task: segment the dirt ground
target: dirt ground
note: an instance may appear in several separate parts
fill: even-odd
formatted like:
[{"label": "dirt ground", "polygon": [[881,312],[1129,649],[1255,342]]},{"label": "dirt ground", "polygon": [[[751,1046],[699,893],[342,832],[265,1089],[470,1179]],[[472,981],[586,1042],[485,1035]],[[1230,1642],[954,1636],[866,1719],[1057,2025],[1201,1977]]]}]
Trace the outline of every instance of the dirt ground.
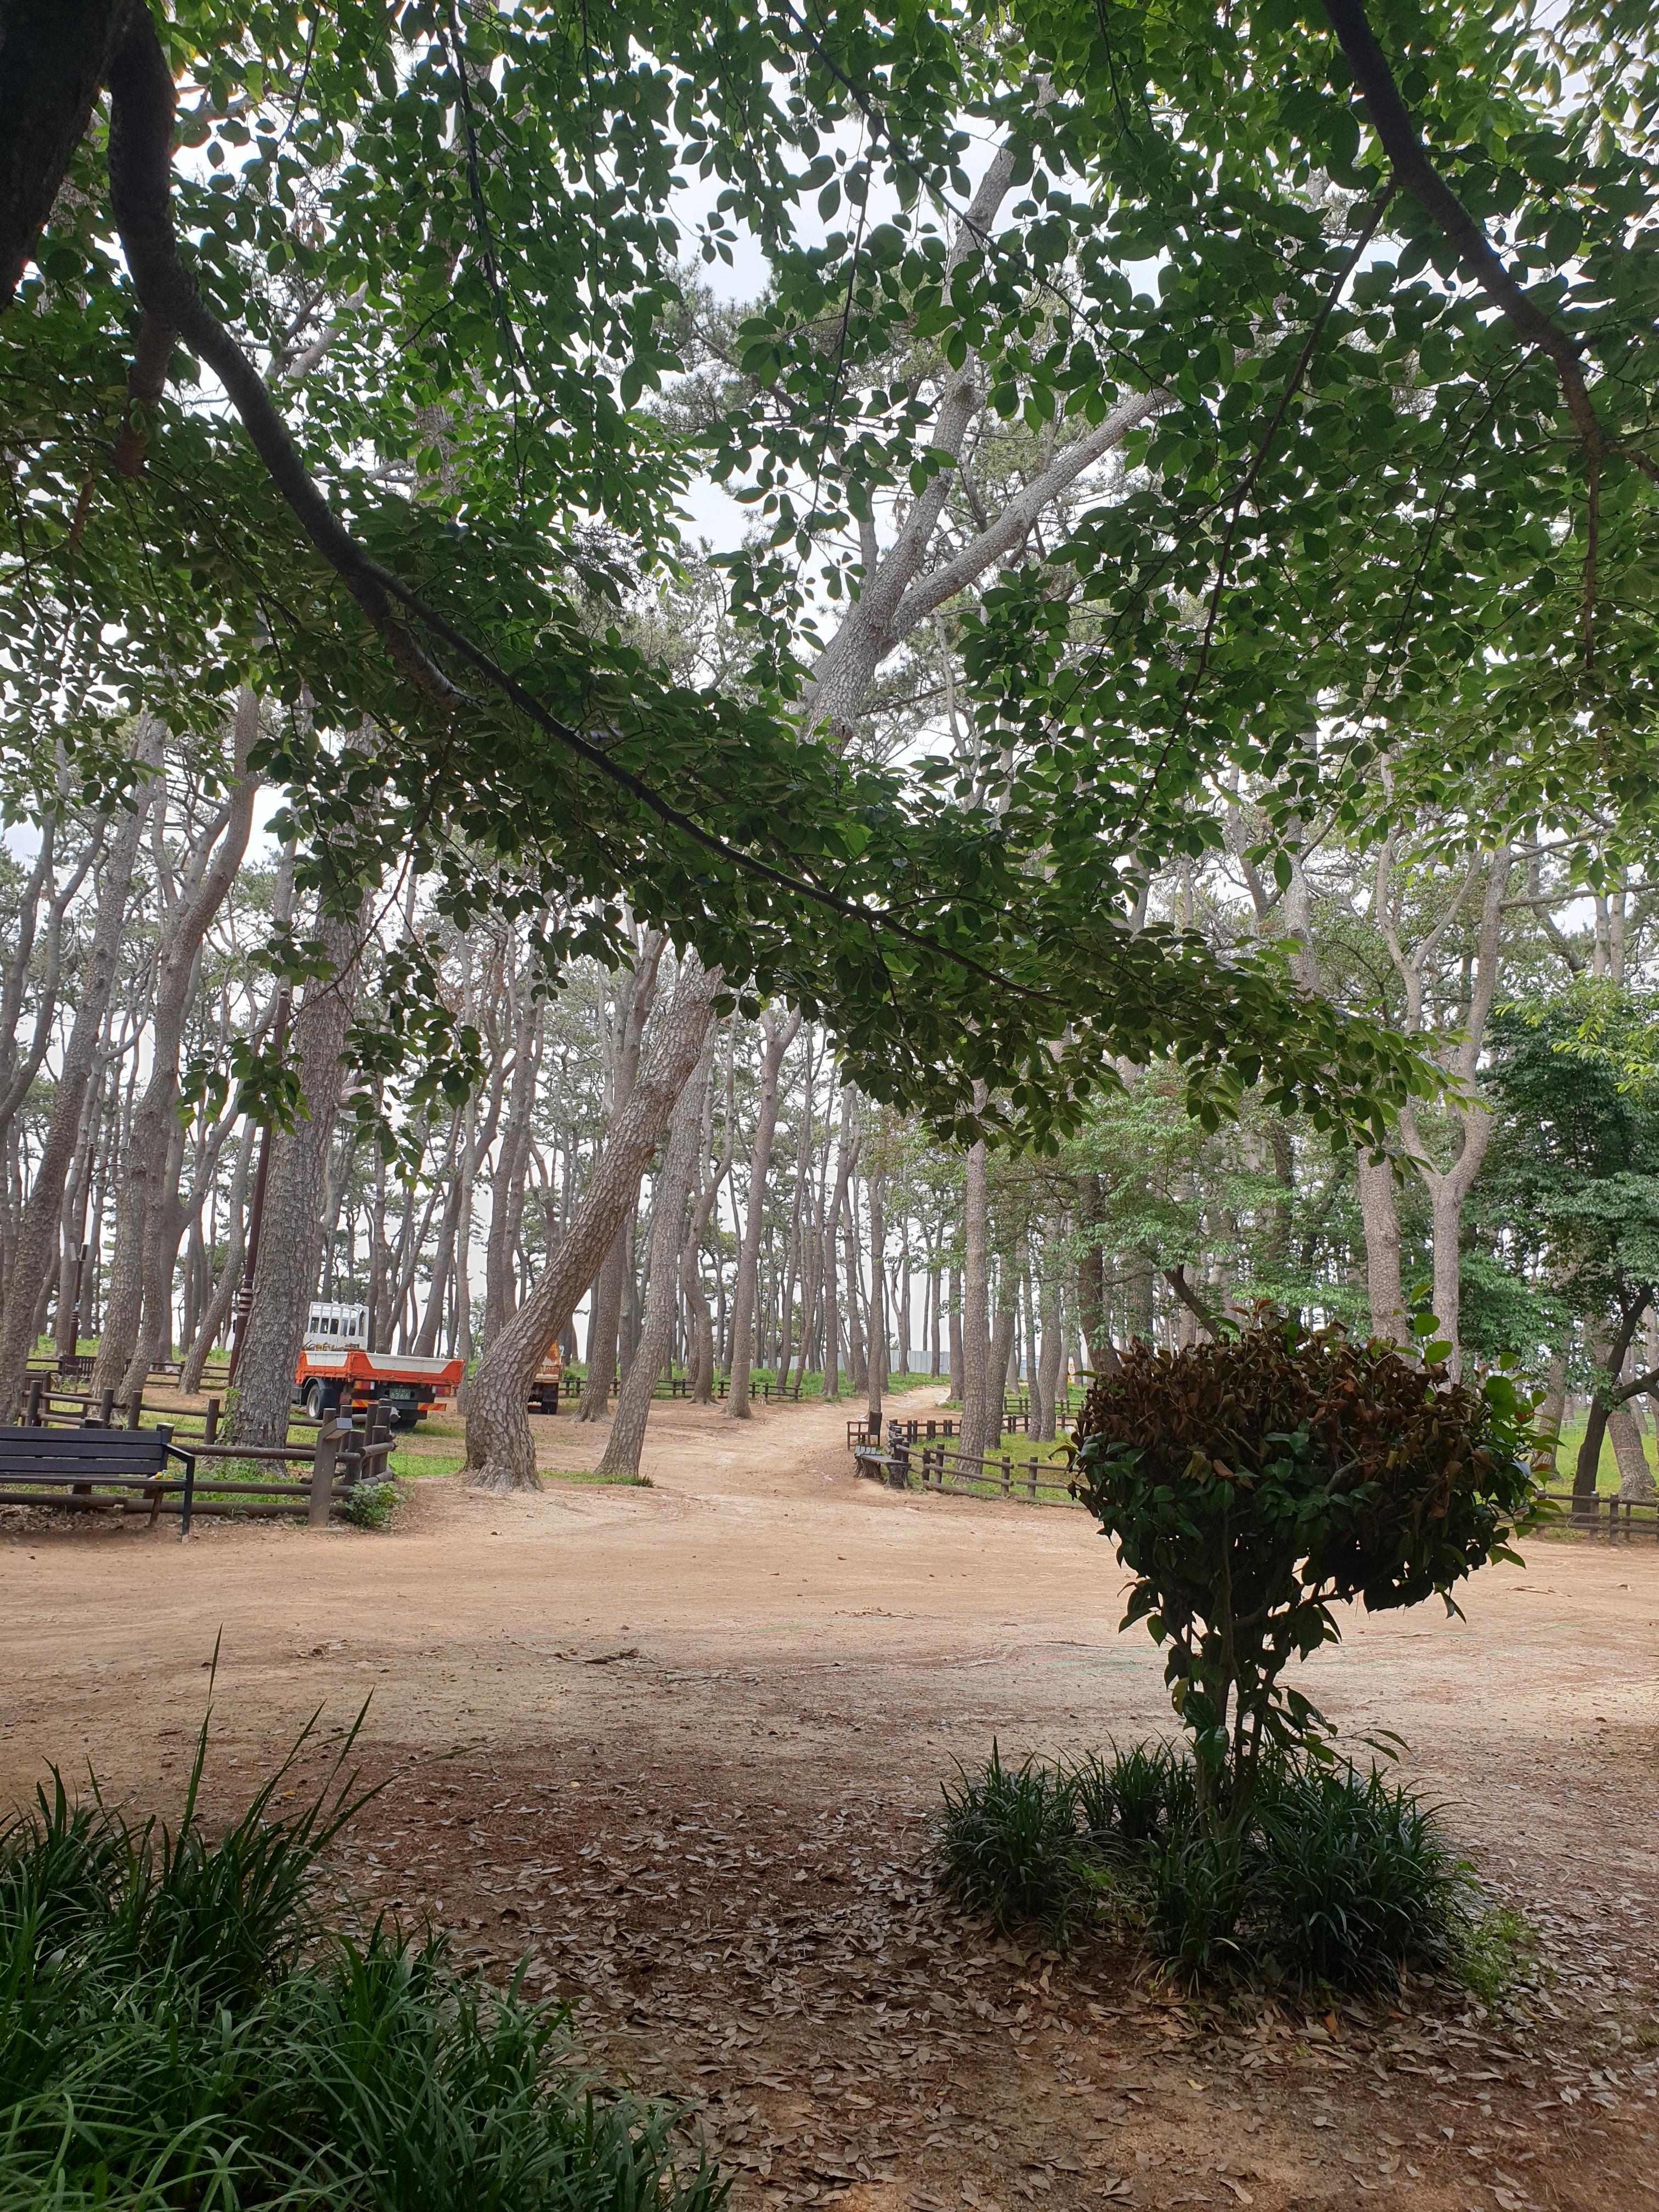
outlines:
[{"label": "dirt ground", "polygon": [[[1160,1663],[1143,1631],[1117,1635],[1119,1570],[1085,1516],[1071,1510],[894,1494],[853,1478],[841,1407],[757,1408],[750,1423],[667,1404],[653,1409],[646,1490],[551,1483],[540,1495],[496,1500],[444,1478],[422,1482],[390,1532],[211,1523],[195,1536],[0,1515],[0,1803],[24,1796],[52,1760],[147,1807],[175,1804],[218,1638],[211,1802],[228,1808],[320,1706],[319,1735],[293,1778],[303,1791],[372,1692],[354,1761],[386,1788],[356,1821],[341,1864],[357,1894],[414,1921],[428,1916],[492,1972],[527,1953],[529,1985],[570,2002],[585,2041],[612,2069],[691,2100],[708,2142],[738,2170],[737,2212],[836,2203],[853,2212],[1013,2212],[1017,2200],[1051,2206],[1343,2208],[1370,2194],[1425,2212],[1632,2206],[1659,2194],[1659,1868],[1654,1827],[1659,1549],[1534,1542],[1525,1569],[1492,1568],[1469,1589],[1461,1623],[1434,1610],[1346,1621],[1343,1644],[1310,1663],[1309,1689],[1347,1732],[1395,1728],[1410,1740],[1405,1770],[1442,1806],[1491,1887],[1542,1929],[1547,1975],[1519,2011],[1492,2018],[1464,1995],[1415,1984],[1389,2006],[1203,2010],[1156,1984],[1124,1938],[1088,1937],[1063,1960],[994,1940],[942,1907],[927,1874],[927,1824],[957,1759],[1085,1748],[1167,1726]],[[545,1468],[592,1465],[605,1430],[538,1422]]]}]

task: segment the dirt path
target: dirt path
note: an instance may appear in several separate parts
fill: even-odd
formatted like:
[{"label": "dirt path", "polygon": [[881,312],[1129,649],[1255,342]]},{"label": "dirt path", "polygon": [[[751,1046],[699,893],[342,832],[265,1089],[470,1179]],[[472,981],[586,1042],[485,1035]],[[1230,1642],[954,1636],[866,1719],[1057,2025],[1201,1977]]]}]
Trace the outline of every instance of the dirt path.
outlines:
[{"label": "dirt path", "polygon": [[[372,1690],[361,1759],[391,1784],[361,1821],[345,1864],[369,1896],[440,1920],[486,1961],[532,1952],[535,1983],[572,1998],[594,2045],[699,2100],[710,2137],[742,2167],[740,2205],[846,2203],[853,2212],[1119,2203],[1335,2208],[1375,2190],[1415,2208],[1626,2206],[1658,2194],[1654,1801],[1659,1551],[1535,1544],[1525,1570],[1492,1569],[1468,1592],[1466,1619],[1358,1615],[1309,1671],[1314,1694],[1346,1730],[1396,1728],[1410,1738],[1409,1769],[1449,1813],[1490,1880],[1544,1925],[1556,1978],[1518,2031],[1428,1990],[1389,2008],[1198,2022],[1104,1941],[1062,1960],[1027,1960],[943,1913],[925,1880],[926,1822],[955,1758],[1087,1747],[1167,1725],[1159,1662],[1142,1633],[1117,1637],[1117,1573],[1088,1520],[1072,1510],[896,1495],[852,1479],[841,1407],[758,1408],[747,1425],[678,1404],[654,1411],[644,1490],[554,1483],[531,1498],[486,1499],[446,1479],[422,1483],[392,1533],[211,1525],[192,1540],[0,1517],[0,1801],[24,1793],[51,1759],[163,1806],[185,1761],[219,1635],[214,1789],[226,1803],[319,1704],[336,1734]],[[544,1468],[592,1465],[605,1430],[538,1423]]]}]

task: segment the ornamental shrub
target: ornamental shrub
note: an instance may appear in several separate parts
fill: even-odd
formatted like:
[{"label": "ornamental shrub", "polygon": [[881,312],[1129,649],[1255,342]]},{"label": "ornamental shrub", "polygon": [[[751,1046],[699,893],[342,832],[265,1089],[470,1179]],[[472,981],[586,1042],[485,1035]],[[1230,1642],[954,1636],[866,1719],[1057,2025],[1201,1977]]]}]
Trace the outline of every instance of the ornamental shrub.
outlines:
[{"label": "ornamental shrub", "polygon": [[1358,1597],[1370,1611],[1415,1604],[1437,1593],[1454,1613],[1453,1586],[1489,1559],[1516,1559],[1509,1540],[1535,1523],[1542,1496],[1529,1460],[1531,1402],[1501,1373],[1474,1385],[1451,1381],[1443,1365],[1414,1364],[1384,1342],[1354,1343],[1338,1328],[1308,1332],[1294,1321],[1267,1313],[1252,1328],[1174,1353],[1137,1344],[1092,1385],[1073,1435],[1074,1493],[1091,1511],[1133,1578],[1124,1626],[1141,1619],[1168,1651],[1165,1672],[1176,1711],[1194,1746],[1200,1809],[1217,1832],[1247,1813],[1267,1749],[1320,1749],[1327,1726],[1310,1701],[1280,1680],[1288,1662],[1340,1638],[1334,1607]]}]

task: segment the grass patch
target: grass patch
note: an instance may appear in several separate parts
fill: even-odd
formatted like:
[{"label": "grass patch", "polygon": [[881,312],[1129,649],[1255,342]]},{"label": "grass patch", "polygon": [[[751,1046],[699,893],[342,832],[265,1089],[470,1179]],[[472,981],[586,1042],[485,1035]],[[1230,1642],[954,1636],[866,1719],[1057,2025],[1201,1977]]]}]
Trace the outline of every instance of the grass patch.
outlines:
[{"label": "grass patch", "polygon": [[179,1825],[134,1824],[101,1800],[74,1804],[55,1771],[32,1810],[0,1833],[0,2212],[122,2207],[124,2212],[719,2212],[729,2185],[684,2144],[676,2109],[596,2084],[575,2065],[563,2014],[527,1997],[517,1976],[505,1994],[453,1966],[441,1937],[410,1941],[382,1919],[363,1934],[329,1927],[316,1908],[317,1856],[362,1802],[338,1766],[303,1811],[278,1813],[276,1793],[295,1767],[292,1757],[216,1841],[196,1814],[207,1734],[203,1727]]},{"label": "grass patch", "polygon": [[1486,1905],[1433,1810],[1377,1771],[1287,1759],[1266,1770],[1249,1816],[1240,1826],[1216,1833],[1200,1817],[1193,1764],[1181,1745],[1149,1742],[1091,1756],[1079,1764],[1005,1765],[994,1744],[989,1761],[945,1786],[938,1850],[942,1881],[966,1906],[1000,1927],[1031,1921],[1063,1942],[1077,1919],[1107,1911],[1139,1929],[1158,1962],[1189,1983],[1231,1977],[1306,1990],[1387,1987],[1406,1966],[1450,1971],[1489,2002],[1524,1977],[1536,1947],[1518,1915]]},{"label": "grass patch", "polygon": [[388,1462],[389,1472],[399,1480],[416,1480],[453,1475],[461,1470],[465,1463],[465,1451],[422,1449],[403,1443],[393,1451]]},{"label": "grass patch", "polygon": [[592,1486],[652,1487],[650,1479],[642,1475],[631,1475],[624,1474],[601,1474],[592,1471],[541,1468],[537,1471],[544,1479]]}]

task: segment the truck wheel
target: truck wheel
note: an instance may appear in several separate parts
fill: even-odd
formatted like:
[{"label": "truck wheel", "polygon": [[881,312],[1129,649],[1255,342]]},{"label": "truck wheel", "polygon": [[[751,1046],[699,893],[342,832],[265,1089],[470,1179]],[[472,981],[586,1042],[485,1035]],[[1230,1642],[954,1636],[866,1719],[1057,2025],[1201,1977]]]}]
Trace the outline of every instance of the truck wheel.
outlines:
[{"label": "truck wheel", "polygon": [[393,1425],[399,1429],[413,1429],[421,1417],[420,1407],[400,1405],[393,1409],[392,1419]]},{"label": "truck wheel", "polygon": [[320,1419],[325,1409],[325,1402],[322,1384],[319,1382],[313,1382],[309,1386],[303,1399],[306,1413],[313,1419]]}]

